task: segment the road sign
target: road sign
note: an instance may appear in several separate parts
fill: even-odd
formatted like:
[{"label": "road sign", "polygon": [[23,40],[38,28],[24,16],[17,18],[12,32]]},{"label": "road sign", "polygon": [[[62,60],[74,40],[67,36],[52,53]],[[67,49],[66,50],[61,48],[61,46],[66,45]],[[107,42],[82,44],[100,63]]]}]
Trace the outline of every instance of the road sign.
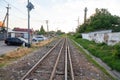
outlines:
[{"label": "road sign", "polygon": [[34,7],[34,6],[30,1],[27,6],[27,7],[29,10],[30,12]]}]

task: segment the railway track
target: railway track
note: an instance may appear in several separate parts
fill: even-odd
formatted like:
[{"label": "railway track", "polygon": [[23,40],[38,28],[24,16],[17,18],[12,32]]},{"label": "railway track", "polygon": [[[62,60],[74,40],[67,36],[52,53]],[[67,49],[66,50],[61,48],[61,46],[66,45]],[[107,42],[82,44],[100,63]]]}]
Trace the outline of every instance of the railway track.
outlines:
[{"label": "railway track", "polygon": [[55,44],[55,46],[50,49],[36,64],[20,79],[23,80],[35,80],[33,79],[38,80],[74,80],[74,75],[72,65],[70,54],[70,52],[68,44],[68,40],[67,39],[63,39],[59,41],[57,41],[59,42]]},{"label": "railway track", "polygon": [[19,80],[112,80],[111,78],[106,75],[92,64],[92,63],[89,62],[84,55],[78,52],[73,45],[69,39],[65,38],[64,38],[60,40],[43,56],[27,73],[26,71],[26,74]]}]

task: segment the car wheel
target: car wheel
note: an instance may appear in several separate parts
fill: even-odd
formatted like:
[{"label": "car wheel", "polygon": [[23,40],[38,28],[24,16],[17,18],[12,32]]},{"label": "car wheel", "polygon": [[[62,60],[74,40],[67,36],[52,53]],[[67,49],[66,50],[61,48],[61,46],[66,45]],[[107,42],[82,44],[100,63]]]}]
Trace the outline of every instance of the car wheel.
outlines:
[{"label": "car wheel", "polygon": [[10,45],[9,41],[8,43],[7,41],[7,45]]}]

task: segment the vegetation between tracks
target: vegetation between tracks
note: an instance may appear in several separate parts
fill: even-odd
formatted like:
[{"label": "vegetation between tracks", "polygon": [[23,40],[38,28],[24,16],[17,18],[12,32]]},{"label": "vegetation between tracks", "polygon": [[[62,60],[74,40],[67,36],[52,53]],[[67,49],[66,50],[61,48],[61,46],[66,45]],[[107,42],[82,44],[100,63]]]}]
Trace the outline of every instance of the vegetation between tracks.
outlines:
[{"label": "vegetation between tracks", "polygon": [[47,44],[53,40],[53,39],[44,41],[34,44],[33,44],[31,48],[22,47],[22,46],[18,48],[17,49],[7,53],[0,56],[0,67],[1,67],[5,66],[14,61],[15,61],[20,58],[28,54],[29,54],[35,50],[41,47],[42,46],[46,45]]},{"label": "vegetation between tracks", "polygon": [[92,41],[84,40],[86,39],[76,38],[72,37],[72,39],[73,39],[81,45],[86,49],[93,55],[99,58],[109,66],[112,68],[110,69],[116,70],[120,72],[120,62],[119,64],[120,60],[120,44],[116,44],[115,46],[109,46],[104,43],[99,43],[99,44]]}]

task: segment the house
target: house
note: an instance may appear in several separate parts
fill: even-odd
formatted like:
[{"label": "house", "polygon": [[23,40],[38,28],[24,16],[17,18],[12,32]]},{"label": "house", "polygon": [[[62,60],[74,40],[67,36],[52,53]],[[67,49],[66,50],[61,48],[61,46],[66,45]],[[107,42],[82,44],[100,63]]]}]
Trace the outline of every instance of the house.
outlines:
[{"label": "house", "polygon": [[[27,39],[28,39],[28,29],[22,28],[15,28],[11,31],[9,31],[9,37],[21,37]],[[30,29],[30,38],[32,38],[34,31],[33,29]]]}]

